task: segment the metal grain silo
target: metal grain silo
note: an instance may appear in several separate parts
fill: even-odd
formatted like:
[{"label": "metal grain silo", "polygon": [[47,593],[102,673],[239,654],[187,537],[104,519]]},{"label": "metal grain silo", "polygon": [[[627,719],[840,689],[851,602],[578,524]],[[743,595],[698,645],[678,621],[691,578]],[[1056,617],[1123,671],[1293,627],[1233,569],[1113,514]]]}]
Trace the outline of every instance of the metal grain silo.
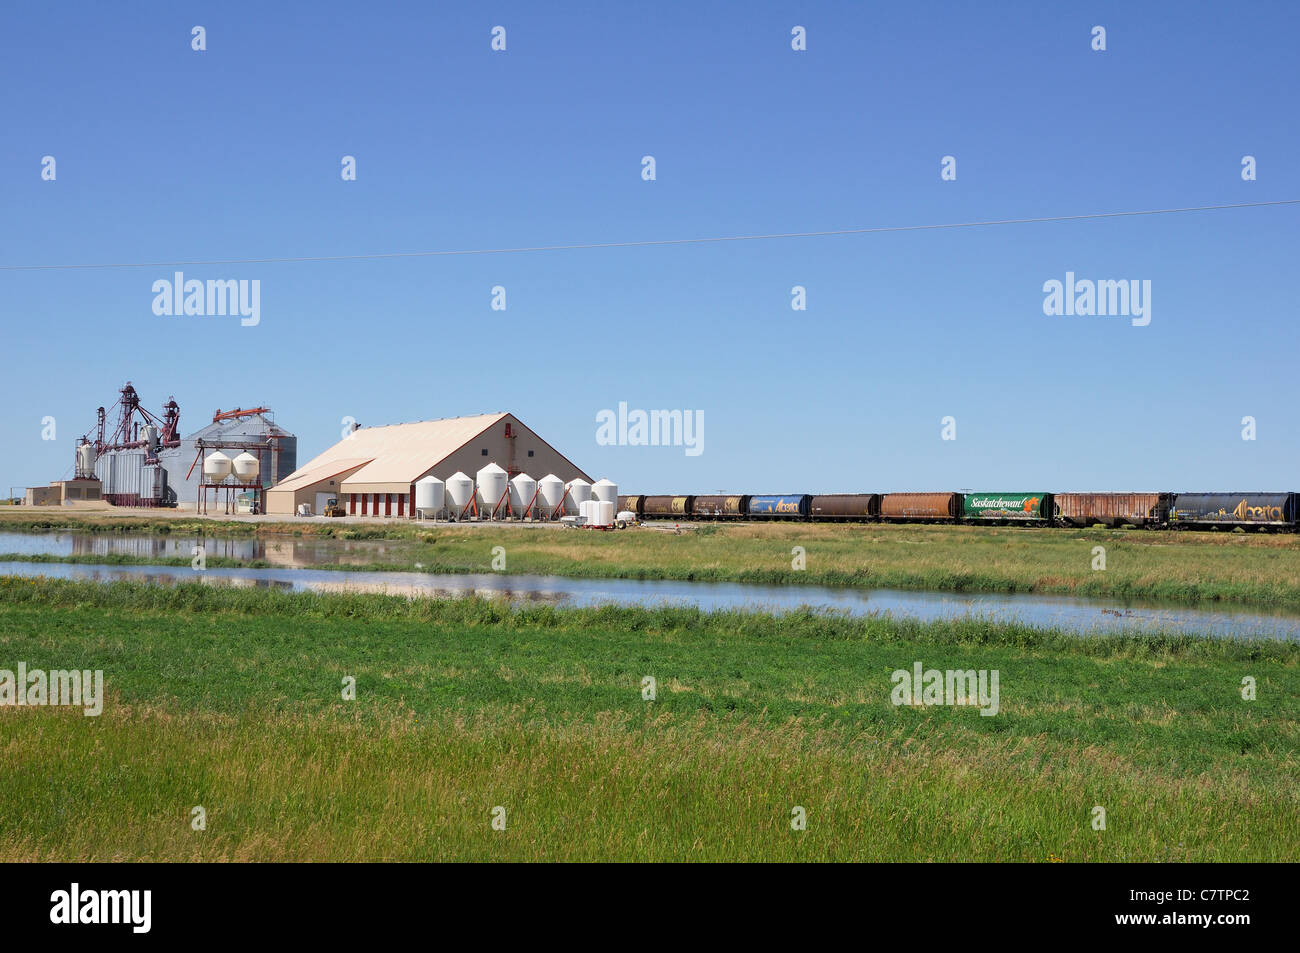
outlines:
[{"label": "metal grain silo", "polygon": [[591,490],[591,498],[598,500],[610,502],[617,505],[618,497],[618,485],[608,479],[601,479],[592,485]]},{"label": "metal grain silo", "polygon": [[86,442],[77,446],[76,451],[76,457],[75,478],[80,479],[94,478],[95,474],[96,454],[94,445]]},{"label": "metal grain silo", "polygon": [[548,474],[538,482],[538,492],[544,512],[539,515],[549,518],[565,497],[565,485],[563,480],[553,474]]},{"label": "metal grain silo", "polygon": [[526,473],[521,473],[510,481],[510,507],[514,516],[522,518],[534,515],[531,510],[535,501],[538,486],[538,482]]},{"label": "metal grain silo", "polygon": [[204,482],[211,484],[219,483],[230,475],[232,462],[228,456],[218,450],[204,458],[203,466]]},{"label": "metal grain silo", "polygon": [[443,509],[445,498],[445,485],[443,481],[430,475],[416,482],[415,487],[415,507],[427,514],[435,514]]},{"label": "metal grain silo", "polygon": [[453,511],[459,516],[474,496],[474,480],[463,472],[459,471],[447,479],[445,486],[446,496]]},{"label": "metal grain silo", "polygon": [[592,485],[580,478],[576,478],[565,485],[566,494],[565,513],[576,515],[581,513],[581,504],[592,498]]},{"label": "metal grain silo", "polygon": [[259,459],[248,452],[242,452],[232,460],[231,467],[236,479],[243,484],[253,483],[258,480],[260,469]]},{"label": "metal grain silo", "polygon": [[495,463],[490,463],[477,472],[478,504],[481,516],[494,517],[504,510],[505,499],[508,488],[508,477],[506,471]]}]

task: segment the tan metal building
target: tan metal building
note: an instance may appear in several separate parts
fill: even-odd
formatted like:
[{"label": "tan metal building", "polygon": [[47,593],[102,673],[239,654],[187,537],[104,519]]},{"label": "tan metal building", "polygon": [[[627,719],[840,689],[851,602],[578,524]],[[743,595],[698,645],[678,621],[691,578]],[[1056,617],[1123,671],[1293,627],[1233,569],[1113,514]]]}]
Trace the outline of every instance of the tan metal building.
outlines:
[{"label": "tan metal building", "polygon": [[490,462],[504,468],[510,478],[524,472],[537,479],[552,473],[566,481],[581,478],[590,482],[591,478],[510,413],[492,414],[358,429],[325,452],[305,464],[266,493],[268,514],[293,515],[301,503],[309,504],[316,515],[322,513],[326,499],[337,497],[351,515],[405,518],[414,514],[415,483],[429,474],[443,480],[459,471],[472,477]]},{"label": "tan metal building", "polygon": [[90,501],[99,501],[101,497],[101,482],[97,479],[74,479],[65,481],[53,481],[46,487],[35,487],[27,488],[25,499],[26,505],[33,506],[60,505],[71,502]]}]

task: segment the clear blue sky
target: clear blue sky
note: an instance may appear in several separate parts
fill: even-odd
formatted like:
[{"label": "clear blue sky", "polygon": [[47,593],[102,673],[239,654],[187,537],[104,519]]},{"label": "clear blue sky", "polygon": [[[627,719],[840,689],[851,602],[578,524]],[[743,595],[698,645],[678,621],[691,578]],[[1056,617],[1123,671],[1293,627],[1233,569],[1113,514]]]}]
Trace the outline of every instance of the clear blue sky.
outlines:
[{"label": "clear blue sky", "polygon": [[[0,265],[331,255],[753,234],[1300,198],[1296,3],[960,3],[316,4],[7,4],[0,14],[6,77],[0,88]],[[153,410],[174,394],[188,434],[220,407],[269,403],[308,459],[337,439],[343,415],[374,424],[510,409],[594,476],[610,476],[628,491],[806,491],[942,489],[1300,489],[1297,257],[1300,206],[1157,217],[739,243],[397,260],[190,267],[187,278],[261,279],[261,322],[153,315],[151,284],[173,268],[2,272],[1,485],[37,484],[69,474],[75,440],[129,378]],[[1045,317],[1042,283],[1066,275],[1152,281],[1152,324],[1139,329],[1122,317]],[[704,453],[688,458],[681,448],[596,446],[596,413],[618,405],[704,411]],[[941,156],[957,157],[957,181],[940,181]],[[791,311],[791,286],[807,287],[807,312]],[[492,286],[506,286],[508,311],[489,309]],[[341,181],[340,158],[357,157],[357,181]],[[1241,157],[1257,157],[1258,181],[1241,180]],[[940,440],[942,416],[957,417],[957,441]],[[1240,439],[1242,416],[1258,418],[1258,440]],[[793,25],[807,27],[807,51],[790,50]],[[507,52],[490,50],[490,30],[506,26]],[[658,180],[642,181],[640,158],[655,155]],[[1107,28],[1107,52],[1090,49],[1095,24]],[[193,25],[207,28],[207,51],[191,50]],[[58,440],[41,441],[43,416],[56,417]],[[56,157],[57,180],[41,180],[44,155]]]}]

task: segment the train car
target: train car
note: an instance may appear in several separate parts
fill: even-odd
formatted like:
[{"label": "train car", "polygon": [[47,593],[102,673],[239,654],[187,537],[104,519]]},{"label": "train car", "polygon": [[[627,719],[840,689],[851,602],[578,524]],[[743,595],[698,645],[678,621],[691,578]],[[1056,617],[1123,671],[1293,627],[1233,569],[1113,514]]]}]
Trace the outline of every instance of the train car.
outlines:
[{"label": "train car", "polygon": [[962,494],[962,520],[976,522],[1046,522],[1053,518],[1052,493],[1041,492],[985,492]]},{"label": "train car", "polygon": [[1169,520],[1171,493],[1059,493],[1053,495],[1056,522],[1071,526],[1091,526],[1099,523],[1109,526],[1128,524],[1151,527],[1163,526]]},{"label": "train car", "polygon": [[809,511],[810,520],[819,521],[865,521],[877,519],[880,514],[880,506],[881,498],[879,494],[829,494],[811,496]]},{"label": "train car", "polygon": [[694,518],[703,519],[741,519],[745,516],[749,498],[745,495],[698,495],[694,497],[691,514]]},{"label": "train car", "polygon": [[643,516],[643,502],[645,497],[641,495],[620,495],[617,499],[617,512],[629,511],[635,514],[638,518]]},{"label": "train car", "polygon": [[1296,502],[1297,494],[1293,492],[1233,492],[1229,493],[1179,493],[1174,496],[1170,514],[1170,524],[1176,526],[1251,526],[1295,527],[1297,514]]},{"label": "train car", "polygon": [[749,497],[745,515],[752,519],[781,519],[800,520],[807,519],[809,512],[809,503],[812,498],[808,495],[754,495]]},{"label": "train car", "polygon": [[694,497],[687,495],[679,496],[659,495],[643,497],[639,516],[646,519],[668,519],[685,520],[691,516]]},{"label": "train car", "polygon": [[882,496],[880,503],[880,515],[883,520],[899,522],[906,521],[931,521],[954,522],[960,518],[962,501],[961,494],[953,493],[889,493]]}]

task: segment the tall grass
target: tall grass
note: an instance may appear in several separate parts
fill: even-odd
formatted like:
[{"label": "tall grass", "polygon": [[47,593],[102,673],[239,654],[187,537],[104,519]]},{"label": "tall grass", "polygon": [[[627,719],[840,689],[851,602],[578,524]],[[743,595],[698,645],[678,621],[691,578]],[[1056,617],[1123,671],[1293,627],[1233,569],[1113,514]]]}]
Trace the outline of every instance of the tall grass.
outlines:
[{"label": "tall grass", "polygon": [[[614,859],[1159,860],[1290,860],[1300,851],[1300,645],[1116,634],[1094,639],[973,621],[927,624],[806,612],[785,616],[672,608],[563,609],[475,599],[437,600],[247,589],[0,579],[0,667],[102,668],[107,692],[104,715],[88,719],[75,710],[0,707],[0,860]],[[994,669],[1001,673],[1001,711],[990,718],[971,708],[893,706],[891,672],[919,661],[928,667]],[[190,810],[200,804],[208,811],[208,830],[191,830]],[[793,808],[807,811],[807,830],[790,829]],[[1092,830],[1092,810],[1106,808],[1107,830]],[[507,829],[493,831],[490,811],[506,809]],[[356,700],[341,697],[343,678],[355,678]],[[1258,684],[1255,701],[1240,694],[1247,675]],[[655,700],[643,696],[645,676],[658,680]]]}]

